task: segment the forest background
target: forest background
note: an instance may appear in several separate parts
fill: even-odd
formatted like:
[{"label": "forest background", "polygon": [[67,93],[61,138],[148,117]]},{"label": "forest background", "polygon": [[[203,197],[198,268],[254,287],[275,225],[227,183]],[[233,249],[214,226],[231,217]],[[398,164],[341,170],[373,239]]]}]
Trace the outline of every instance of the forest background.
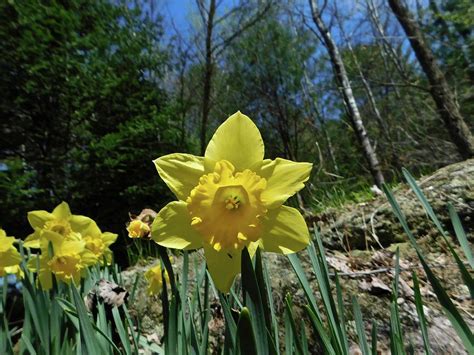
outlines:
[{"label": "forest background", "polygon": [[[125,250],[128,213],[137,214],[146,207],[158,210],[173,198],[158,176],[151,160],[174,151],[202,154],[210,135],[230,114],[240,110],[256,121],[266,144],[266,158],[280,157],[316,163],[309,186],[294,204],[316,212],[348,202],[359,202],[371,196],[370,186],[398,182],[403,166],[416,176],[473,156],[474,92],[473,38],[474,6],[470,0],[383,1],[379,0],[309,1],[238,1],[200,0],[183,2],[82,0],[49,2],[0,0],[0,202],[0,221],[9,234],[20,236],[30,233],[25,212],[37,209],[50,210],[61,201],[68,201],[75,213],[93,217],[103,229],[118,233],[123,242],[116,243],[116,261],[126,265]],[[434,72],[402,26],[393,7],[401,4],[410,12],[411,22],[438,71]]]}]

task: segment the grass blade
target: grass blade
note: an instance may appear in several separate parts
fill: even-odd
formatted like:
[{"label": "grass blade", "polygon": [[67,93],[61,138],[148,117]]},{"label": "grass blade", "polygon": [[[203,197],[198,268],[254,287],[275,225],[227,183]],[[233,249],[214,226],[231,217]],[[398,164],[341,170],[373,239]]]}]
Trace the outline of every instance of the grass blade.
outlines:
[{"label": "grass blade", "polygon": [[474,281],[471,275],[458,255],[452,246],[448,239],[448,233],[444,229],[442,225],[428,201],[426,197],[422,191],[416,183],[415,179],[412,177],[406,169],[403,169],[403,173],[407,181],[424,208],[428,215],[440,232],[449,249],[455,260],[461,273],[461,275],[470,292],[471,298],[474,298]]},{"label": "grass blade", "polygon": [[461,339],[468,353],[474,353],[474,338],[470,329],[452,302],[439,281],[429,267],[414,237],[409,228],[403,213],[398,203],[395,199],[392,193],[388,187],[384,184],[383,190],[396,216],[399,220],[413,247],[416,251],[428,279],[444,311],[451,323],[453,327]]},{"label": "grass blade", "polygon": [[292,308],[293,307],[291,295],[287,294],[285,298],[285,309],[287,314],[290,327],[291,327],[292,337],[293,342],[296,346],[297,350],[299,354],[304,354],[303,347],[300,340],[297,335],[298,334]]},{"label": "grass blade", "polygon": [[242,273],[242,287],[245,304],[252,316],[252,321],[255,333],[255,337],[257,344],[259,354],[262,355],[268,354],[269,347],[268,346],[267,332],[265,316],[265,310],[263,306],[260,289],[250,256],[246,247],[242,251],[241,267]]},{"label": "grass blade", "polygon": [[244,307],[241,311],[238,323],[237,330],[237,348],[239,354],[254,355],[260,354],[257,350],[257,342],[256,344],[255,334],[253,330],[253,326],[248,308]]},{"label": "grass blade", "polygon": [[414,293],[415,303],[419,319],[423,340],[424,347],[425,351],[425,354],[430,355],[431,353],[426,320],[424,313],[423,306],[417,274],[413,271],[412,276],[414,287]]},{"label": "grass blade", "polygon": [[96,335],[93,329],[91,320],[88,315],[83,301],[76,287],[72,284],[71,288],[73,296],[75,308],[76,308],[79,321],[81,343],[83,343],[86,349],[89,354],[98,354],[103,351],[97,346],[96,340]]},{"label": "grass blade", "polygon": [[322,320],[316,316],[311,307],[305,305],[305,310],[307,314],[308,314],[316,334],[320,337],[325,353],[332,355],[336,354],[330,338],[323,326]]},{"label": "grass blade", "polygon": [[375,320],[375,319],[372,320],[371,341],[371,354],[374,355],[378,355],[377,348],[377,324]]},{"label": "grass blade", "polygon": [[123,347],[127,355],[131,355],[132,351],[128,334],[125,327],[118,308],[117,307],[113,307],[112,309],[112,313],[115,325],[119,336]]},{"label": "grass blade", "polygon": [[474,259],[471,248],[468,241],[460,220],[459,217],[454,208],[451,204],[448,204],[448,208],[453,227],[461,247],[468,261],[471,268],[474,269]]},{"label": "grass blade", "polygon": [[363,355],[370,355],[369,347],[368,344],[365,332],[365,329],[359,304],[356,297],[354,295],[352,298],[354,316],[356,324],[356,330],[358,335],[360,348]]}]

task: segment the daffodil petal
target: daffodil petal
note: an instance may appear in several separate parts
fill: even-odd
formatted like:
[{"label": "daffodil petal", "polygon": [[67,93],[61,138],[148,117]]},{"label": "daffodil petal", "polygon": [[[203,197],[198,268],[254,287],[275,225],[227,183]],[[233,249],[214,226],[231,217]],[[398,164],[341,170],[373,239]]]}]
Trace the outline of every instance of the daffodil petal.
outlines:
[{"label": "daffodil petal", "polygon": [[[95,222],[90,218],[85,216],[79,215],[71,215],[69,219],[70,224],[73,231],[77,232],[81,232],[81,233],[88,228],[91,224],[95,224]],[[99,232],[100,234],[100,229]]]},{"label": "daffodil petal", "polygon": [[106,247],[107,247],[114,243],[116,240],[118,236],[119,235],[109,232],[106,232],[102,233],[102,239]]},{"label": "daffodil petal", "polygon": [[262,222],[264,227],[263,235],[260,241],[261,245],[265,251],[268,251],[283,254],[287,254],[294,253],[301,250],[307,246],[310,240],[308,228],[304,219],[300,212],[293,208],[286,206],[281,206],[278,208],[273,210],[269,210]]},{"label": "daffodil petal", "polygon": [[226,251],[216,251],[210,244],[204,244],[205,257],[207,262],[207,266],[216,287],[222,292],[227,293],[232,285],[236,275],[240,273],[241,263],[241,251],[237,250],[232,254]]},{"label": "daffodil petal", "polygon": [[101,235],[101,231],[95,221],[91,220],[90,221],[89,223],[85,225],[85,228],[80,232],[85,236],[98,237]]},{"label": "daffodil petal", "polygon": [[55,216],[49,212],[48,212],[44,210],[34,210],[36,211],[31,211],[27,213],[27,218],[30,224],[34,229],[39,228],[43,228],[45,223],[51,220],[55,219]]},{"label": "daffodil petal", "polygon": [[20,263],[22,259],[18,251],[13,247],[7,251],[1,254],[0,261],[0,267],[9,267],[14,266]]},{"label": "daffodil petal", "polygon": [[177,153],[163,156],[153,161],[160,176],[167,185],[177,197],[179,199],[184,201],[189,195],[192,189],[199,183],[199,179],[204,173],[204,158],[188,154],[183,154]]},{"label": "daffodil petal", "polygon": [[191,221],[186,203],[182,201],[174,201],[165,206],[156,216],[151,229],[151,237],[156,243],[165,247],[177,249],[196,249],[202,247],[202,238],[196,230],[191,225]]},{"label": "daffodil petal", "polygon": [[84,250],[81,254],[81,264],[86,265],[84,266],[89,266],[93,265],[102,260],[98,260],[97,256],[93,253],[87,250]]},{"label": "daffodil petal", "polygon": [[85,248],[85,242],[81,240],[82,241],[64,241],[61,243],[60,250],[57,254],[66,255],[74,255],[83,253],[83,252]]},{"label": "daffodil petal", "polygon": [[41,234],[40,230],[35,230],[35,232],[29,235],[28,235],[23,244],[24,247],[29,248],[40,248],[40,238]]},{"label": "daffodil petal", "polygon": [[267,180],[267,187],[262,193],[261,198],[267,208],[271,209],[282,205],[286,200],[304,187],[304,183],[309,179],[312,167],[312,163],[296,162],[284,159],[278,158],[271,161],[266,161],[266,164],[262,165],[258,174]]},{"label": "daffodil petal", "polygon": [[47,250],[49,242],[51,242],[54,246],[62,244],[64,241],[64,236],[58,233],[52,231],[46,230],[45,229],[41,235],[40,242],[41,247],[46,249]]},{"label": "daffodil petal", "polygon": [[15,238],[13,237],[1,237],[0,235],[0,243],[1,241],[0,248],[0,254],[3,252],[5,252],[12,248],[15,241]]},{"label": "daffodil petal", "polygon": [[217,129],[208,145],[204,156],[212,161],[227,160],[233,164],[237,171],[242,171],[249,168],[259,161],[263,160],[264,154],[264,144],[262,138],[258,129],[249,117],[239,112],[231,116],[223,123]]},{"label": "daffodil petal", "polygon": [[69,206],[66,202],[61,202],[53,211],[52,213],[56,218],[61,220],[63,219],[67,219],[71,216],[71,212]]}]

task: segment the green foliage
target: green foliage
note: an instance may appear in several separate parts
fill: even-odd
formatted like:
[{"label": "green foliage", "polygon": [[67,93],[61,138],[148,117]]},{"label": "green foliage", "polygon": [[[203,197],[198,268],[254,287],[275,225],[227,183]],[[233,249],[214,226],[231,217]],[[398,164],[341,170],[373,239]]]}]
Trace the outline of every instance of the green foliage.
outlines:
[{"label": "green foliage", "polygon": [[298,35],[291,29],[291,23],[289,19],[279,19],[277,11],[272,11],[265,18],[243,34],[233,46],[227,55],[229,72],[224,79],[228,86],[228,92],[225,98],[225,106],[233,110],[239,109],[256,119],[264,137],[268,156],[282,156],[288,158],[307,158],[305,151],[307,137],[304,130],[305,122],[302,118],[304,114],[303,107],[297,104],[300,99],[301,84],[306,70],[303,64],[308,60],[314,49],[307,30]]},{"label": "green foliage", "polygon": [[153,22],[142,17],[142,11],[139,7],[105,1],[82,0],[70,2],[35,3],[23,2],[2,2],[0,6],[0,88],[4,94],[0,99],[1,129],[0,159],[9,169],[1,175],[6,175],[8,180],[1,185],[3,225],[16,234],[26,234],[25,224],[19,217],[28,210],[56,205],[58,200],[69,200],[80,213],[92,215],[108,228],[118,231],[123,229],[122,221],[126,221],[128,211],[138,212],[144,206],[155,206],[157,202],[168,199],[165,190],[157,181],[151,157],[178,150],[176,128],[174,124],[175,111],[160,84],[168,58],[160,43],[162,32],[159,21]]},{"label": "green foliage", "polygon": [[448,1],[430,1],[430,5],[427,14],[425,30],[429,33],[435,52],[451,85],[459,92],[459,101],[461,110],[468,122],[473,123],[472,115],[474,111],[474,106],[472,103],[472,86],[474,82],[474,70],[472,66],[472,61],[474,57],[473,17],[474,13],[474,6],[470,0],[450,0]]},{"label": "green foliage", "polygon": [[[93,319],[86,310],[83,298],[94,284],[101,278],[119,283],[121,282],[115,267],[101,269],[97,267],[91,269],[83,283],[78,287],[57,282],[49,293],[42,290],[35,281],[35,276],[26,267],[27,258],[22,265],[25,276],[21,281],[23,288],[22,296],[24,314],[21,315],[21,331],[18,335],[18,327],[11,328],[5,311],[8,297],[7,282],[4,282],[0,295],[0,313],[3,317],[0,321],[0,351],[4,354],[13,354],[15,348],[19,353],[38,354],[58,354],[102,353],[132,354],[131,348],[137,350],[138,343],[148,350],[162,352],[161,348],[157,347],[149,348],[140,333],[133,330],[137,324],[133,323],[126,307],[122,306],[120,310],[116,307],[112,309],[113,319],[106,317],[104,303],[98,303],[97,317]],[[120,342],[113,340],[113,328],[118,331]],[[127,334],[131,331],[131,337]]]},{"label": "green foliage", "polygon": [[[272,299],[272,292],[265,264],[259,250],[252,261],[247,250],[242,251],[242,297],[237,293],[240,283],[235,283],[228,295],[217,293],[206,271],[205,261],[194,264],[194,288],[189,287],[188,276],[190,269],[188,251],[183,254],[183,266],[181,275],[175,275],[166,249],[159,247],[161,261],[169,276],[170,285],[164,288],[161,296],[165,329],[163,347],[147,345],[140,333],[140,327],[136,319],[132,319],[126,307],[113,308],[110,319],[106,317],[104,306],[100,302],[95,319],[87,313],[82,298],[98,279],[103,278],[120,283],[121,277],[117,266],[91,268],[87,277],[79,287],[56,282],[52,291],[45,292],[38,288],[34,275],[23,265],[25,276],[23,283],[24,316],[19,341],[15,327],[11,327],[6,311],[7,287],[5,281],[0,292],[0,341],[2,353],[11,353],[17,340],[21,351],[37,354],[50,354],[90,352],[132,354],[143,348],[158,353],[207,354],[209,342],[210,298],[218,294],[225,323],[225,340],[216,351],[226,354],[275,354],[284,353],[309,354],[309,345],[307,339],[308,326],[315,335],[313,346],[327,354],[349,354],[349,319],[354,319],[359,346],[363,354],[377,354],[377,324],[372,322],[370,347],[367,337],[367,325],[356,296],[352,296],[352,316],[344,305],[344,297],[338,275],[330,275],[320,234],[314,228],[314,239],[307,249],[316,285],[310,283],[297,255],[289,254],[289,259],[304,294],[306,317],[302,318],[296,314],[296,307],[290,294],[286,295],[283,314],[277,314]],[[473,335],[462,316],[429,266],[400,209],[389,188],[384,186],[385,193],[420,260],[427,278],[447,316],[468,351],[473,351]],[[400,263],[397,249],[390,307],[390,346],[393,354],[409,353],[410,349],[403,335],[402,321],[398,308]],[[426,354],[431,352],[427,322],[417,274],[413,272],[415,304],[420,323],[420,327]],[[405,172],[409,183],[432,219],[438,224],[437,218],[409,174]],[[453,220],[462,245],[462,228],[453,213]],[[277,324],[284,324],[284,339],[280,339],[280,332],[276,331]],[[134,297],[138,277],[131,293],[131,303]],[[454,260],[460,257],[450,248]],[[313,290],[312,286],[317,286],[317,295]],[[451,244],[446,235],[446,244]]]}]

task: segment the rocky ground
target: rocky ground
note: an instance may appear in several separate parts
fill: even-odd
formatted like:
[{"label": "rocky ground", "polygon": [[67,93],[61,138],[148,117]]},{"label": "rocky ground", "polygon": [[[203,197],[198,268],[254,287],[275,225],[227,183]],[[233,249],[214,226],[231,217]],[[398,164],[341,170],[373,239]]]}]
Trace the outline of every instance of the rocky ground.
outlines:
[{"label": "rocky ground", "polygon": [[[414,251],[409,245],[384,196],[379,196],[366,203],[346,206],[342,209],[330,210],[315,216],[308,216],[309,224],[317,226],[321,233],[326,249],[328,263],[332,271],[337,271],[341,278],[354,353],[358,353],[355,334],[355,325],[352,321],[350,295],[357,295],[367,327],[367,334],[370,334],[370,325],[373,319],[377,321],[379,333],[378,341],[382,353],[388,353],[391,284],[393,279],[394,254],[397,246],[400,250],[401,264],[399,305],[405,340],[413,346],[414,352],[422,354],[422,340],[414,302],[412,272],[416,271],[420,279],[433,354],[465,354],[462,344],[441,309],[425,277]],[[407,186],[402,185],[395,190],[395,194],[428,261],[467,322],[474,328],[474,306],[467,289],[461,281],[458,270],[443,241],[414,195]],[[470,242],[474,237],[474,159],[443,168],[429,176],[421,178],[418,182],[447,230],[451,230],[446,203],[451,203],[459,213]],[[301,306],[306,303],[303,292],[286,257],[268,253],[265,257],[270,274],[277,315],[283,315],[283,300],[288,291],[293,296],[296,313],[301,312]],[[150,342],[160,342],[162,331],[161,301],[156,297],[147,297],[145,284],[142,279],[138,285],[134,303],[130,306],[137,317],[141,318],[142,328]],[[211,322],[211,342],[216,347],[223,332],[222,316],[217,312]],[[145,265],[137,266],[123,272],[126,287],[131,288],[137,274],[143,274],[154,262]],[[317,284],[306,253],[302,252],[300,256],[314,291],[318,295]],[[190,255],[190,266],[195,260],[202,263],[203,257],[199,251]],[[175,272],[180,273],[182,259],[177,255],[174,260]],[[191,271],[191,288],[194,276]],[[284,269],[285,278],[280,277]]]}]

